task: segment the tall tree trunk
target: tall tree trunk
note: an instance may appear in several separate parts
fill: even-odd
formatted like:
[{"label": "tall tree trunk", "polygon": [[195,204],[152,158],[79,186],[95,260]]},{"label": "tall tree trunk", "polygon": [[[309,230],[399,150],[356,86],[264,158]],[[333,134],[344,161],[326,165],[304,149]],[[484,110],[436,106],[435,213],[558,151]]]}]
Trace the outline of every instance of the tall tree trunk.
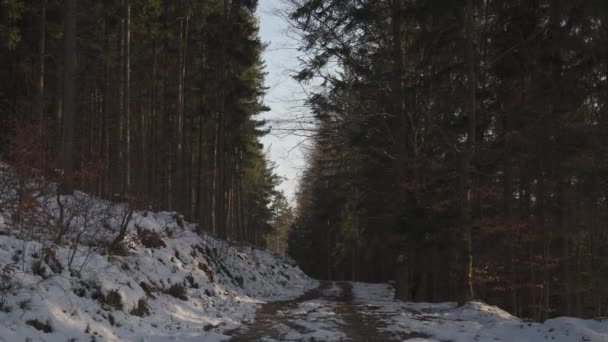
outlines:
[{"label": "tall tree trunk", "polygon": [[[394,130],[396,158],[393,166],[397,183],[397,191],[399,191],[399,197],[400,205],[405,205],[405,191],[401,188],[405,182],[406,146],[406,122],[403,103],[403,60],[404,56],[403,49],[403,23],[402,16],[403,0],[392,0],[391,16],[392,24],[392,59],[393,67],[391,85],[392,89],[393,126]],[[410,299],[410,288],[409,247],[407,244],[407,238],[404,238],[400,249],[399,260],[397,263],[396,276],[397,284],[395,294],[396,298],[406,301]]]},{"label": "tall tree trunk", "polygon": [[[216,167],[216,171],[215,214],[215,232],[222,238],[226,237],[226,193],[225,189],[226,185],[225,159],[226,149],[225,145],[226,125],[226,109],[227,75],[227,69],[231,66],[227,61],[227,53],[225,45],[221,50],[221,61],[225,63],[222,71],[221,86],[218,96],[219,103],[217,131]],[[224,0],[224,32],[226,39],[231,37],[229,1]]]},{"label": "tall tree trunk", "polygon": [[[39,49],[39,59],[38,90],[37,109],[39,129],[39,135],[43,145],[46,146],[45,98],[45,68],[46,46],[46,24],[47,4],[47,0],[41,0],[40,16]],[[45,163],[46,153],[44,153],[42,162]]]},{"label": "tall tree trunk", "polygon": [[181,80],[182,84],[181,89],[181,105],[182,129],[182,162],[182,167],[183,177],[182,179],[184,192],[179,195],[183,197],[183,212],[188,215],[192,213],[192,169],[191,157],[192,125],[193,121],[190,116],[186,119],[185,112],[187,67],[188,57],[189,16],[186,16],[184,25],[182,63],[181,70]]},{"label": "tall tree trunk", "polygon": [[121,10],[124,10],[121,14],[120,23],[119,43],[120,47],[120,59],[119,64],[120,68],[119,79],[119,100],[118,102],[119,108],[117,117],[118,121],[117,134],[118,142],[116,150],[118,156],[117,157],[116,169],[114,171],[117,175],[117,186],[115,190],[115,194],[124,195],[125,191],[125,165],[126,161],[125,154],[124,128],[125,109],[126,71],[125,63],[126,49],[125,39],[126,35],[126,19],[124,14],[125,0],[121,0]]},{"label": "tall tree trunk", "polygon": [[[150,125],[150,142],[151,146],[149,150],[154,152],[147,156],[151,158],[149,165],[151,166],[148,172],[148,184],[160,184],[158,171],[159,171],[158,161],[159,141],[158,136],[160,128],[157,112],[158,102],[158,66],[157,39],[154,37],[152,51],[152,85],[151,102]],[[158,203],[160,200],[160,196],[157,190],[151,190],[151,201]]]},{"label": "tall tree trunk", "polygon": [[404,108],[403,71],[404,58],[403,43],[403,21],[402,16],[403,0],[392,0],[392,19],[393,49],[392,53],[393,63],[392,88],[394,122],[397,129],[395,139],[397,145],[398,161],[397,169],[400,175],[399,181],[403,180],[403,172],[402,168],[405,164],[407,149],[406,143],[407,125],[407,121]]},{"label": "tall tree trunk", "polygon": [[212,218],[213,228],[213,233],[218,236],[222,236],[224,228],[223,222],[225,222],[224,217],[224,207],[225,209],[224,198],[223,176],[224,170],[224,125],[223,102],[223,98],[220,93],[216,97],[219,109],[216,116],[214,154],[213,183],[213,214]]},{"label": "tall tree trunk", "polygon": [[570,271],[570,252],[568,230],[567,195],[567,184],[563,176],[558,176],[557,188],[555,193],[557,197],[558,211],[557,224],[559,232],[559,240],[561,272],[562,286],[560,315],[573,315],[572,308],[572,279]]},{"label": "tall tree trunk", "polygon": [[241,147],[238,151],[238,157],[237,161],[238,169],[237,179],[238,185],[237,183],[238,197],[238,214],[239,236],[240,240],[244,240],[244,220],[243,209],[244,211],[243,204],[243,181],[242,183],[243,177],[242,165],[243,157],[243,150]]},{"label": "tall tree trunk", "polygon": [[125,123],[125,142],[124,151],[125,159],[125,190],[127,194],[131,191],[131,113],[131,0],[126,0],[125,50],[125,61],[124,65],[125,69],[125,94],[124,99]]},{"label": "tall tree trunk", "polygon": [[[177,107],[176,128],[175,126],[176,134],[176,168],[175,172],[176,180],[176,200],[177,210],[183,210],[184,196],[184,158],[183,146],[184,142],[184,135],[183,131],[184,127],[184,115],[183,100],[184,84],[183,79],[184,75],[182,71],[184,67],[184,34],[185,28],[184,19],[182,16],[179,20],[179,36],[178,59],[178,80],[177,84],[178,88]],[[183,1],[180,1],[180,10],[183,5]],[[179,10],[178,15],[183,14]]]},{"label": "tall tree trunk", "polygon": [[[103,104],[102,112],[103,118],[103,124],[102,128],[103,132],[103,154],[102,159],[104,162],[104,183],[103,196],[111,196],[112,192],[112,188],[111,183],[113,180],[111,169],[112,162],[111,155],[110,131],[111,125],[110,115],[111,111],[110,108],[110,102],[109,98],[111,98],[110,91],[110,61],[106,58],[104,62],[104,75],[103,79],[104,85],[102,98]],[[105,49],[111,49],[111,39],[109,34],[108,21],[107,16],[104,20]]]},{"label": "tall tree trunk", "polygon": [[204,205],[203,205],[205,193],[206,193],[207,189],[205,185],[205,180],[203,175],[204,169],[204,141],[203,143],[204,135],[203,121],[204,105],[204,99],[201,95],[201,112],[199,116],[198,146],[197,163],[196,205],[196,210],[197,214],[196,218],[201,226],[205,226],[207,222],[206,217],[206,209]]},{"label": "tall tree trunk", "polygon": [[[508,111],[503,109],[503,132],[504,146],[503,148],[505,156],[504,166],[503,189],[503,207],[504,219],[507,224],[513,223],[513,175],[510,157],[510,136],[509,119],[510,107]],[[517,315],[518,306],[517,305],[517,274],[515,258],[515,246],[516,242],[509,239],[506,243],[507,255],[507,260],[509,267],[509,291],[511,307],[511,312],[515,315]]]},{"label": "tall tree trunk", "polygon": [[544,164],[541,160],[538,172],[536,202],[536,214],[540,231],[543,262],[542,263],[542,279],[538,281],[542,282],[542,284],[538,290],[539,292],[537,297],[538,301],[535,305],[538,308],[535,316],[535,320],[548,319],[548,311],[550,288],[550,270],[549,272],[551,255],[552,233],[550,227],[546,223],[545,215],[546,197],[546,191],[545,186],[546,178],[546,174],[544,170]]},{"label": "tall tree trunk", "polygon": [[[568,224],[567,219],[567,201],[566,196],[567,176],[563,174],[563,171],[558,169],[557,172],[558,177],[556,193],[558,198],[558,229],[559,253],[561,273],[561,282],[563,285],[561,296],[561,315],[572,315],[572,305],[571,286],[572,278],[570,272]],[[562,60],[560,52],[560,34],[561,18],[559,4],[558,0],[551,2],[551,21],[552,51],[551,76],[553,84],[554,90],[552,102],[552,116],[557,120],[563,112],[563,96],[561,83],[562,81],[561,71],[562,67]],[[557,168],[562,167],[558,165]]]},{"label": "tall tree trunk", "polygon": [[74,187],[73,179],[74,167],[74,141],[76,98],[75,90],[76,64],[76,0],[65,0],[64,39],[64,69],[63,92],[63,118],[62,141],[62,161],[63,175],[60,190],[62,194],[69,194],[73,193]]},{"label": "tall tree trunk", "polygon": [[466,0],[465,32],[466,38],[466,56],[468,87],[468,130],[467,134],[468,138],[467,146],[465,147],[464,160],[462,167],[462,200],[461,208],[463,251],[463,287],[460,301],[464,302],[472,300],[474,296],[472,277],[473,267],[472,236],[472,204],[473,196],[471,190],[472,183],[471,170],[475,151],[477,124],[477,96],[476,49],[474,33],[474,18],[475,10],[473,4],[473,0]]}]

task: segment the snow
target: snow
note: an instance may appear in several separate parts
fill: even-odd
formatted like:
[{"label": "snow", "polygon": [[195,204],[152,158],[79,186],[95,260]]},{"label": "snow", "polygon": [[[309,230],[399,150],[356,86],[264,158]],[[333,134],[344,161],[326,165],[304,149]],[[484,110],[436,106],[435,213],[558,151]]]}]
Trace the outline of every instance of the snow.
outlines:
[{"label": "snow", "polygon": [[[5,265],[15,264],[17,269],[12,278],[12,289],[8,291],[6,309],[0,312],[0,341],[93,341],[223,341],[229,338],[223,334],[253,320],[258,307],[263,301],[293,298],[318,285],[301,271],[291,259],[246,245],[230,243],[196,232],[196,225],[185,223],[176,213],[168,212],[155,213],[143,211],[134,213],[128,232],[130,252],[127,256],[109,256],[102,247],[79,246],[70,271],[67,266],[71,251],[68,245],[56,249],[55,254],[64,269],[56,273],[41,258],[45,246],[42,242],[20,240],[10,235],[0,235],[0,272]],[[136,239],[138,229],[162,233],[166,247],[146,248]],[[178,283],[186,288],[187,301],[168,295],[168,290]],[[150,316],[140,317],[130,313],[139,306],[140,300],[144,300]],[[27,321],[48,324],[53,332],[46,333],[28,325]],[[91,200],[83,194],[77,194],[66,202]],[[7,216],[0,215],[0,231],[6,231]],[[117,294],[120,298],[117,306],[104,299]],[[108,207],[103,201],[93,200],[95,208]],[[104,238],[90,233],[88,241],[97,241]],[[75,221],[79,227],[85,224],[85,217],[78,217]],[[42,272],[35,275],[32,269],[37,262]],[[92,231],[98,232],[100,227],[96,225]]]},{"label": "snow", "polygon": [[[72,273],[66,266],[71,250],[66,246],[57,249],[56,256],[64,266],[63,272],[55,273],[44,263],[45,277],[32,273],[32,265],[40,260],[43,244],[35,241],[26,242],[9,235],[0,235],[0,268],[7,264],[17,264],[13,288],[8,294],[6,310],[0,312],[0,341],[148,341],[226,341],[230,333],[253,321],[257,309],[266,301],[288,301],[277,313],[273,336],[259,339],[266,342],[287,341],[343,341],[352,337],[352,324],[345,320],[344,311],[351,305],[342,298],[344,287],[330,282],[316,297],[305,300],[290,301],[317,286],[318,282],[310,279],[288,258],[245,245],[229,243],[196,232],[196,226],[185,222],[174,212],[136,212],[129,229],[131,235],[142,229],[172,235],[163,239],[167,247],[147,248],[133,238],[131,254],[125,256],[110,256],[97,249],[88,255],[89,248],[81,245],[74,261]],[[352,305],[357,315],[370,316],[374,322],[382,322],[375,328],[389,336],[413,336],[403,340],[412,342],[467,341],[493,342],[572,341],[608,341],[608,322],[563,317],[549,320],[541,324],[523,321],[496,307],[480,302],[472,302],[460,307],[453,303],[409,303],[393,300],[394,290],[390,285],[351,283],[354,298]],[[186,301],[171,296],[165,292],[174,284],[185,284],[187,297]],[[140,299],[146,300],[150,315],[143,317],[132,315],[131,311],[138,307]],[[118,292],[123,307],[114,307],[98,299]],[[53,332],[45,333],[27,324],[34,320],[50,326]],[[6,231],[6,217],[0,221],[0,231]],[[155,292],[146,293],[148,288]]]},{"label": "snow", "polygon": [[293,318],[289,320],[290,328],[284,336],[283,341],[341,341],[345,339],[346,335],[340,329],[344,322],[335,311],[331,302],[324,300],[315,300],[305,302],[300,304],[293,314]]},{"label": "snow", "polygon": [[480,302],[471,302],[459,307],[454,303],[433,304],[429,303],[409,303],[393,300],[394,291],[390,286],[383,284],[373,284],[353,283],[353,291],[357,304],[369,306],[368,313],[379,317],[388,325],[384,329],[388,331],[399,333],[419,333],[430,336],[429,338],[414,338],[407,341],[426,342],[448,341],[459,342],[471,341],[490,342],[500,341],[517,342],[550,341],[560,342],[583,341],[591,341],[595,342],[608,341],[608,322],[601,320],[586,320],[564,317],[548,320],[543,323],[537,323],[527,322],[513,316],[497,307]]},{"label": "snow", "polygon": [[[269,342],[284,341],[332,341],[355,340],[363,332],[411,342],[468,341],[493,342],[497,341],[516,342],[549,341],[561,342],[580,341],[608,342],[608,321],[562,317],[538,323],[524,321],[496,307],[480,302],[472,302],[460,307],[453,303],[407,303],[394,300],[394,289],[387,284],[335,283],[324,282],[323,286],[306,276],[291,259],[244,244],[226,242],[200,232],[197,226],[186,222],[176,212],[135,211],[127,229],[128,252],[125,256],[108,255],[106,246],[114,237],[128,208],[123,204],[114,204],[80,193],[62,198],[66,216],[71,218],[70,228],[62,245],[53,249],[46,231],[29,223],[15,231],[7,205],[2,211],[3,198],[15,195],[4,191],[0,196],[0,305],[0,338],[0,342],[19,341],[138,341],[154,342],[175,341],[227,341],[233,333],[269,335],[256,340]],[[51,228],[56,226],[59,209],[51,190],[41,201],[40,213]],[[265,302],[276,302],[278,310],[269,317],[256,317],[256,312]],[[141,232],[150,232],[161,238],[164,245],[146,248]],[[7,282],[1,276],[8,264],[14,267],[9,290],[3,290]],[[17,238],[16,233],[30,231],[28,242]],[[69,244],[77,235],[81,238],[75,249]],[[2,172],[7,168],[0,163],[0,179],[7,176]],[[173,289],[184,289],[184,299]],[[46,259],[45,254],[55,258]]]},{"label": "snow", "polygon": [[347,335],[342,331],[346,323],[336,310],[336,302],[332,300],[333,296],[341,293],[340,289],[335,286],[321,291],[314,290],[314,295],[310,296],[306,295],[303,297],[312,297],[305,299],[301,298],[296,300],[277,303],[279,307],[277,311],[262,317],[262,321],[258,320],[257,331],[255,324],[251,332],[250,327],[244,329],[242,338],[236,340],[245,340],[271,342],[300,341],[314,341],[335,342],[349,340]]}]

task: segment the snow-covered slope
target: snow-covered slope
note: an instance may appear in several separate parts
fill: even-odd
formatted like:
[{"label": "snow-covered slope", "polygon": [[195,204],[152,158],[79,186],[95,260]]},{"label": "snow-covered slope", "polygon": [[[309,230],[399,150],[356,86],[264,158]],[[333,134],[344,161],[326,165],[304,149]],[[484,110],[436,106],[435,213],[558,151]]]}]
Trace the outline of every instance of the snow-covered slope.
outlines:
[{"label": "snow-covered slope", "polygon": [[[295,297],[318,284],[309,278],[289,259],[245,245],[235,245],[195,232],[195,225],[184,223],[176,213],[136,212],[129,226],[129,253],[125,256],[114,256],[103,253],[103,249],[80,245],[69,270],[70,246],[56,248],[51,252],[40,242],[20,240],[10,235],[0,235],[0,272],[8,265],[13,265],[11,275],[0,282],[0,302],[5,301],[0,312],[0,341],[76,341],[206,341],[225,340],[223,333],[253,319],[259,301]],[[143,247],[136,231],[154,232],[156,237],[162,237],[162,242],[156,241],[157,247]],[[6,232],[5,219],[0,214],[0,232]]]},{"label": "snow-covered slope", "polygon": [[353,283],[354,300],[360,305],[366,306],[368,314],[372,315],[386,324],[383,330],[396,333],[409,334],[411,333],[429,337],[421,337],[408,340],[414,342],[437,342],[441,341],[462,342],[476,341],[483,342],[535,342],[539,341],[570,342],[581,341],[608,342],[608,321],[602,320],[585,320],[564,317],[548,320],[542,324],[523,321],[496,307],[479,302],[472,302],[460,307],[453,303],[432,304],[428,303],[406,303],[393,300],[393,289],[386,285]]},{"label": "snow-covered slope", "polygon": [[[608,322],[603,320],[583,320],[572,318],[556,318],[540,324],[523,321],[498,308],[477,301],[458,308],[453,304],[404,303],[393,299],[393,289],[387,285],[324,282],[325,287],[311,291],[320,283],[307,277],[291,259],[245,245],[226,242],[199,232],[197,225],[186,223],[178,213],[141,211],[133,213],[131,220],[125,220],[130,211],[125,204],[114,204],[80,193],[57,200],[52,186],[43,181],[27,183],[17,182],[4,172],[8,168],[0,166],[0,195],[0,341],[226,341],[231,333],[260,336],[274,331],[266,328],[279,324],[273,340],[339,341],[344,339],[361,340],[399,340],[436,342],[495,341],[518,342],[547,341],[563,342],[576,341],[608,342]],[[37,202],[20,201],[24,209],[16,216],[17,193],[14,184],[29,186]],[[119,253],[108,253],[110,243],[117,235],[123,222],[128,222],[125,243]],[[284,299],[284,302],[267,304],[273,314],[262,315],[248,330],[242,326],[253,321],[260,303]]]}]

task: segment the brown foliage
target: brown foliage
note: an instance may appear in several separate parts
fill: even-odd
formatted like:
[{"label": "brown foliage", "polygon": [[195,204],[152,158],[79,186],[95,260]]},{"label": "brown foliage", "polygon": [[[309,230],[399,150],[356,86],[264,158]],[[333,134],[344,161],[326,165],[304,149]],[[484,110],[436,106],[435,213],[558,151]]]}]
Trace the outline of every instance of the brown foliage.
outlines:
[{"label": "brown foliage", "polygon": [[143,246],[147,248],[163,248],[167,246],[163,239],[161,233],[148,230],[144,229],[138,229],[138,236]]}]

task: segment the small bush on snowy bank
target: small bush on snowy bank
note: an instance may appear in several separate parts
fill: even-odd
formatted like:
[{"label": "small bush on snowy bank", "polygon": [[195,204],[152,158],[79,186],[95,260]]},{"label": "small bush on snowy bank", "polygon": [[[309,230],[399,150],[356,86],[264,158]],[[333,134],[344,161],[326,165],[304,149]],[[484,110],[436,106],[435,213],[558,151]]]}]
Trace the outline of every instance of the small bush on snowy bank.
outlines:
[{"label": "small bush on snowy bank", "polygon": [[141,243],[144,247],[149,248],[162,248],[166,247],[166,243],[164,241],[160,232],[156,232],[138,228],[138,236]]},{"label": "small bush on snowy bank", "polygon": [[31,326],[38,330],[43,332],[45,333],[49,333],[53,332],[53,329],[48,320],[44,323],[34,319],[35,320],[30,320],[26,321],[26,324]]},{"label": "small bush on snowy bank", "polygon": [[14,285],[13,280],[13,275],[17,269],[16,265],[12,264],[8,264],[0,269],[0,311],[4,311],[9,309],[5,307],[8,294],[13,288]]},{"label": "small bush on snowy bank", "polygon": [[150,314],[150,313],[147,303],[144,299],[140,299],[138,302],[137,306],[132,309],[130,313],[135,316],[143,317],[151,315]]},{"label": "small bush on snowy bank", "polygon": [[124,308],[123,307],[122,297],[119,292],[115,290],[112,290],[108,292],[108,294],[104,296],[106,297],[100,297],[103,298],[103,304],[107,305],[115,310],[120,311]]},{"label": "small bush on snowy bank", "polygon": [[203,271],[209,280],[209,281],[213,283],[214,282],[214,278],[213,273],[205,263],[203,263],[199,262],[197,265],[198,268]]},{"label": "small bush on snowy bank", "polygon": [[168,294],[176,298],[186,301],[188,300],[187,293],[187,291],[184,285],[180,283],[171,286],[166,292]]},{"label": "small bush on snowy bank", "polygon": [[45,279],[49,277],[51,273],[57,274],[61,274],[63,270],[63,267],[56,255],[57,246],[50,246],[49,247],[43,248],[41,252],[42,256],[40,260],[37,260],[32,263],[32,272],[37,275]]},{"label": "small bush on snowy bank", "polygon": [[129,241],[127,241],[128,229],[133,217],[134,210],[129,203],[125,203],[123,207],[123,212],[118,217],[119,220],[118,225],[118,233],[115,237],[110,244],[108,249],[111,255],[116,255],[125,256],[129,254]]},{"label": "small bush on snowy bank", "polygon": [[155,289],[151,286],[148,284],[144,282],[141,282],[139,285],[149,298],[155,299],[156,298],[153,293],[156,292],[156,289]]}]

